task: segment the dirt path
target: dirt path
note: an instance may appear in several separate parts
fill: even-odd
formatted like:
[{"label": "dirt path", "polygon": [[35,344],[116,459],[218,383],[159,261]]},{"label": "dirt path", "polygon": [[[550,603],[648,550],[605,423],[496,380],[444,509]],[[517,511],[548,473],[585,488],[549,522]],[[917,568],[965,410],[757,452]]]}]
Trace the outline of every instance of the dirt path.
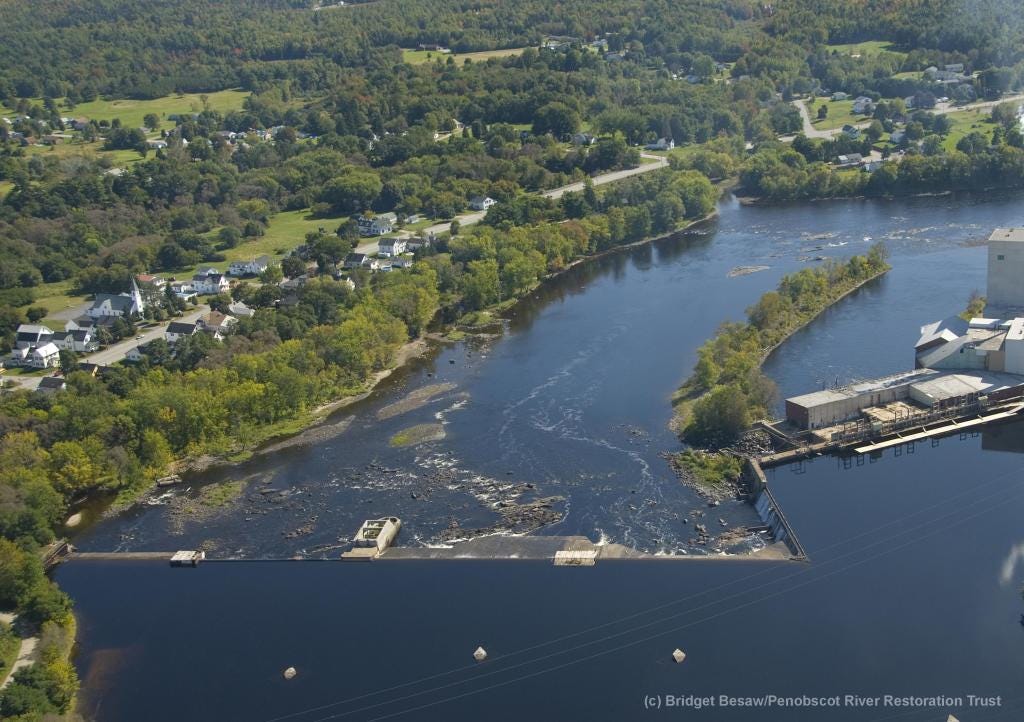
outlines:
[{"label": "dirt path", "polygon": [[[9,672],[0,685],[0,690],[6,688],[13,679],[16,672],[22,668],[30,666],[37,661],[37,652],[39,641],[38,637],[22,637],[19,653]],[[17,617],[9,613],[0,613],[0,619],[10,625],[13,630],[17,628]]]}]

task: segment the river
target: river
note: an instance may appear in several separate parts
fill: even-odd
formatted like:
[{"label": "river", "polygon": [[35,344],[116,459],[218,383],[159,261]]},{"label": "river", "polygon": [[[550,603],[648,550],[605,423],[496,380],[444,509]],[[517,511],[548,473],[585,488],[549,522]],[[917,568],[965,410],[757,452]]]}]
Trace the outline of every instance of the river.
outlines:
[{"label": "river", "polygon": [[[770,719],[946,719],[1020,719],[1024,714],[1024,629],[1017,624],[1020,604],[1022,427],[1010,426],[886,453],[875,461],[824,459],[771,471],[770,483],[812,558],[809,565],[758,561],[602,562],[592,570],[560,569],[534,562],[399,562],[368,564],[211,563],[195,571],[171,570],[160,564],[71,562],[57,574],[77,602],[84,709],[102,719],[266,720],[337,701],[340,705],[288,718],[309,721],[341,712],[367,720],[443,701],[408,713],[407,719],[637,719],[646,699],[675,694],[861,694],[1004,695],[1002,707],[854,708],[779,711]],[[910,367],[919,325],[961,311],[973,289],[984,291],[985,239],[994,226],[1024,224],[1022,198],[1009,195],[747,207],[725,200],[718,219],[704,227],[578,266],[518,305],[496,337],[443,345],[394,374],[364,401],[339,412],[320,440],[196,476],[160,502],[91,523],[73,541],[82,550],[208,548],[215,556],[329,558],[367,516],[399,515],[404,545],[435,544],[494,530],[504,517],[513,532],[589,536],[661,554],[704,555],[682,520],[706,506],[669,471],[660,454],[679,447],[668,429],[671,393],[689,372],[697,348],[723,321],[734,320],[781,276],[823,257],[842,258],[885,240],[894,271],[842,301],[779,349],[765,366],[784,396]],[[441,424],[445,439],[408,447],[390,446],[392,435],[417,424]],[[239,499],[214,509],[197,501],[204,487],[227,482],[239,487]],[[693,714],[709,720],[766,719],[763,712],[715,706]],[[736,501],[713,510],[730,526],[753,522],[750,508]],[[507,515],[538,499],[548,500],[551,517]],[[413,392],[438,392],[419,408],[395,406]],[[492,653],[487,663],[473,666],[469,654],[480,643]],[[690,656],[681,666],[667,656],[678,645]],[[290,683],[279,676],[291,664],[301,671]],[[767,266],[757,273],[730,275],[740,266]]]}]

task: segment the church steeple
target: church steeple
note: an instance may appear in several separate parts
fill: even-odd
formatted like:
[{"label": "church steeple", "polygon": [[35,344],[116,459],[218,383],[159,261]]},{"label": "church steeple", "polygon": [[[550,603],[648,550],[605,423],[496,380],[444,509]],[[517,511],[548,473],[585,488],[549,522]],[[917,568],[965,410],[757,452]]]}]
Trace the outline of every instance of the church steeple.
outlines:
[{"label": "church steeple", "polygon": [[133,312],[138,315],[142,316],[145,306],[145,302],[134,276],[133,275],[131,282],[131,299],[132,297],[134,307]]}]

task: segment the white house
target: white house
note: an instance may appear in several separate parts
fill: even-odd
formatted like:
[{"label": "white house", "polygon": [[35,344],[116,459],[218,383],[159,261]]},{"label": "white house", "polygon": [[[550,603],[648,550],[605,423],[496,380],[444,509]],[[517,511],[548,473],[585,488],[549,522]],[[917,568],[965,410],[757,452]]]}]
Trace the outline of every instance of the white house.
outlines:
[{"label": "white house", "polygon": [[394,226],[397,222],[397,216],[393,213],[385,213],[370,217],[362,216],[358,217],[357,220],[360,235],[365,236],[379,236],[391,232]]},{"label": "white house", "polygon": [[228,268],[228,274],[232,276],[237,276],[258,275],[264,272],[270,266],[271,260],[270,256],[266,255],[262,255],[258,257],[248,260],[240,260],[231,262]]},{"label": "white house", "polygon": [[203,317],[198,321],[197,326],[203,331],[213,335],[216,339],[221,339],[230,332],[232,326],[238,323],[237,319],[231,316],[215,311],[210,311],[212,312]]},{"label": "white house", "polygon": [[182,338],[193,336],[199,330],[197,324],[193,323],[177,322],[171,322],[167,327],[164,334],[166,342],[172,345]]},{"label": "white house", "polygon": [[120,317],[138,316],[142,314],[145,307],[145,303],[137,284],[133,277],[131,292],[119,294],[96,294],[92,306],[86,311],[86,315],[96,318],[107,316]]},{"label": "white house", "polygon": [[478,211],[486,211],[498,202],[492,198],[481,196],[476,196],[471,199],[469,204],[472,209]]},{"label": "white house", "polygon": [[52,339],[53,343],[63,350],[73,351],[77,353],[89,353],[98,349],[100,342],[95,338],[91,329],[78,329],[76,330],[69,330],[55,333]]},{"label": "white house", "polygon": [[848,99],[848,94],[840,91],[841,92],[836,92],[831,95],[831,101],[844,101]]},{"label": "white house", "polygon": [[53,335],[53,331],[49,328],[42,325],[22,324],[18,326],[16,333],[16,347],[19,349],[27,349],[44,344],[50,341]]},{"label": "white house", "polygon": [[175,296],[184,301],[190,301],[196,297],[197,293],[194,285],[188,282],[178,282],[171,284],[171,289]]},{"label": "white house", "polygon": [[137,363],[143,361],[147,356],[145,352],[148,344],[141,344],[128,350],[125,355],[126,360]]},{"label": "white house", "polygon": [[237,301],[232,303],[228,306],[228,310],[231,315],[237,318],[248,317],[252,317],[255,313],[254,309],[250,308],[243,301]]},{"label": "white house", "polygon": [[229,279],[224,275],[218,272],[212,273],[200,273],[193,276],[192,281],[192,286],[195,292],[200,295],[210,295],[222,293],[228,291],[230,287]]},{"label": "white house", "polygon": [[59,365],[59,350],[57,346],[50,342],[33,349],[29,352],[27,360],[27,365],[34,368],[51,368]]},{"label": "white house", "polygon": [[870,114],[874,112],[875,105],[871,99],[865,96],[860,96],[854,100],[852,108],[852,113],[857,114]]},{"label": "white house", "polygon": [[383,238],[378,243],[378,254],[385,257],[392,257],[397,256],[405,252],[407,248],[407,240],[404,238]]},{"label": "white house", "polygon": [[661,138],[652,143],[648,143],[644,147],[646,150],[663,151],[674,149],[675,144],[673,139]]}]

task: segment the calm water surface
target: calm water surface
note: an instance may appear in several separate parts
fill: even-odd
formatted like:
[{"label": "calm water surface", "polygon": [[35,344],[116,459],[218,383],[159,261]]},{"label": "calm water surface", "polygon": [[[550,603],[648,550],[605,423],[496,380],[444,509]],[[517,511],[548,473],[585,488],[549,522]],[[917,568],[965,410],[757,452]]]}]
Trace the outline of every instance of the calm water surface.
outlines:
[{"label": "calm water surface", "polygon": [[[986,433],[887,452],[874,462],[825,458],[771,472],[771,483],[813,560],[809,565],[740,561],[612,563],[569,570],[529,562],[211,563],[193,572],[153,564],[73,562],[57,573],[74,597],[81,617],[79,662],[87,711],[99,719],[267,720],[335,703],[288,719],[551,719],[639,719],[647,715],[701,719],[946,719],[1024,719],[1024,629],[1019,624],[1024,538],[1021,522],[1024,428],[1009,425]],[[370,398],[335,417],[344,430],[331,438],[190,480],[186,501],[205,483],[246,479],[240,501],[214,513],[190,513],[180,497],[95,524],[74,541],[84,549],[167,549],[205,546],[221,556],[326,556],[369,515],[397,514],[403,518],[402,544],[436,543],[445,530],[486,530],[501,518],[498,506],[551,497],[562,518],[535,533],[588,535],[665,553],[698,553],[680,519],[702,503],[674,479],[658,453],[678,447],[667,428],[670,395],[692,365],[696,349],[722,321],[735,319],[782,275],[824,256],[841,258],[884,238],[890,246],[894,270],[825,314],[772,357],[766,368],[785,394],[908,368],[919,325],[961,310],[972,290],[984,288],[984,240],[993,226],[1024,224],[1024,203],[1014,196],[745,208],[728,203],[713,226],[578,267],[519,306],[499,338],[444,347],[398,373]],[[643,709],[647,695],[783,694],[1003,695],[1003,706],[808,710]],[[446,439],[402,450],[388,446],[393,433],[418,423],[443,423]],[[454,385],[421,408],[380,420],[377,412],[417,389],[440,382]],[[739,503],[715,510],[732,523],[750,523],[750,509]],[[466,666],[479,643],[492,654],[487,664]],[[768,270],[729,278],[730,269],[757,265]],[[667,656],[677,646],[690,656],[681,666]],[[279,674],[289,664],[301,672],[288,684]]]}]

